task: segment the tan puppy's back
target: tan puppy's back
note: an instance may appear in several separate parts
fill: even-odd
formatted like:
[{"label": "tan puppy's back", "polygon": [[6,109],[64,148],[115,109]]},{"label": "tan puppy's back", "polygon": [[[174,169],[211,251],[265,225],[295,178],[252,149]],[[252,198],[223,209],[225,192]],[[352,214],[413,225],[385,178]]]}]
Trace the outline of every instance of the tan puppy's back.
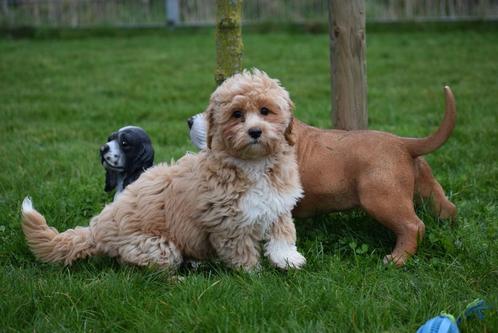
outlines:
[{"label": "tan puppy's back", "polygon": [[[394,198],[399,191],[399,198],[406,197],[413,198],[414,188],[425,184],[415,184],[421,174],[420,165],[426,166],[425,173],[429,176],[432,188],[440,187],[432,178],[428,164],[418,157],[436,150],[449,138],[456,122],[456,108],[453,93],[449,87],[445,87],[445,115],[437,131],[425,138],[407,138],[380,131],[365,130],[347,131],[318,129],[294,119],[294,130],[296,135],[298,163],[301,178],[305,191],[305,196],[293,211],[294,216],[307,217],[317,214],[342,210],[360,206],[365,208],[365,203],[375,195],[383,195],[377,190],[391,191]],[[441,190],[437,190],[438,201],[445,200],[441,196]],[[454,209],[447,204],[449,212]]]},{"label": "tan puppy's back", "polygon": [[[302,183],[307,185],[305,195],[293,212],[295,216],[308,217],[313,215],[352,208],[361,204],[355,188],[361,176],[368,170],[378,176],[386,172],[393,174],[397,168],[393,168],[392,172],[388,172],[387,168],[402,165],[410,165],[413,161],[399,138],[391,134],[377,131],[357,131],[323,130],[300,123],[295,127],[299,138],[297,142],[298,162]],[[399,177],[405,177],[401,173]]]}]

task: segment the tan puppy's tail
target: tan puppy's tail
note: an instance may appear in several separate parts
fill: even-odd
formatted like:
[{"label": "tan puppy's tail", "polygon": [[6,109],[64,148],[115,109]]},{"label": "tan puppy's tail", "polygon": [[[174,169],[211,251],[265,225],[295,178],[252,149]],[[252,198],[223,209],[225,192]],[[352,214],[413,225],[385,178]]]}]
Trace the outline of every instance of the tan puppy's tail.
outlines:
[{"label": "tan puppy's tail", "polygon": [[456,120],[456,111],[455,100],[451,89],[447,86],[444,87],[445,97],[445,114],[442,123],[436,132],[429,136],[424,138],[401,138],[413,158],[430,153],[436,150],[445,143],[451,134],[455,126]]},{"label": "tan puppy's tail", "polygon": [[45,219],[39,212],[34,209],[31,199],[27,197],[23,200],[21,212],[22,216],[22,228],[29,246],[32,251],[38,259],[44,262],[61,262],[68,265],[77,259],[86,257],[95,253],[96,249],[89,227],[79,227],[60,233],[54,228],[48,226]]}]

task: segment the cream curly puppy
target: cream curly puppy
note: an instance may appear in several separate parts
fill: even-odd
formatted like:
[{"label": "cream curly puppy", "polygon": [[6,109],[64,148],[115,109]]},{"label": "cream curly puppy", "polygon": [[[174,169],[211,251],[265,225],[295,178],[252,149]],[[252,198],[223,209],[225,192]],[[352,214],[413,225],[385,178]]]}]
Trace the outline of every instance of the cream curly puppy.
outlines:
[{"label": "cream curly puppy", "polygon": [[188,154],[172,165],[159,165],[149,169],[123,191],[116,201],[106,206],[99,215],[92,218],[88,227],[79,227],[60,233],[48,226],[43,216],[34,209],[30,199],[26,198],[22,205],[22,227],[29,245],[37,258],[45,262],[62,262],[67,265],[80,258],[99,254],[118,258],[124,262],[139,265],[157,265],[175,268],[185,259],[201,260],[217,256],[231,267],[253,270],[259,266],[261,240],[265,242],[264,253],[272,264],[280,268],[299,268],[305,264],[305,258],[295,249],[296,233],[290,211],[302,195],[292,137],[292,102],[287,91],[265,73],[255,69],[228,78],[212,95],[206,112],[208,120],[207,148],[196,154]]}]

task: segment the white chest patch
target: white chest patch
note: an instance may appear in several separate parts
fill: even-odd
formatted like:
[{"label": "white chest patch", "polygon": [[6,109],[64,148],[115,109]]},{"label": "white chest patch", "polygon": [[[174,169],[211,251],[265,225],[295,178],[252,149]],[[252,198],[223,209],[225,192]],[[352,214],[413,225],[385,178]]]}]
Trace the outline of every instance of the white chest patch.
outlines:
[{"label": "white chest patch", "polygon": [[116,189],[113,201],[117,201],[117,199],[121,193],[124,189],[124,179],[123,174],[119,173],[117,177],[116,188]]},{"label": "white chest patch", "polygon": [[263,233],[282,215],[290,212],[302,194],[302,189],[298,186],[292,187],[285,193],[280,192],[271,185],[266,176],[261,176],[254,184],[243,196],[239,203],[239,207],[242,213],[243,217],[241,222],[246,225],[259,225]]}]

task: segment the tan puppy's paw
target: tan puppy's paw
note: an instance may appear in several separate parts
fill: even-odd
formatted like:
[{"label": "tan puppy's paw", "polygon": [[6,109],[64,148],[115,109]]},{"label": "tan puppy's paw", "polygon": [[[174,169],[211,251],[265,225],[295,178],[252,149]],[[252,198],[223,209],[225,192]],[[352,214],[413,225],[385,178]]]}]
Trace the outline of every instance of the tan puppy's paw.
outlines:
[{"label": "tan puppy's paw", "polygon": [[275,266],[282,269],[287,269],[291,268],[298,269],[302,268],[305,265],[306,261],[305,257],[298,252],[296,247],[294,244],[290,244],[286,241],[282,240],[272,240],[267,243],[265,255],[268,256],[271,263]]},{"label": "tan puppy's paw", "polygon": [[438,215],[440,219],[446,219],[451,221],[452,223],[456,221],[457,213],[457,207],[452,203],[448,201],[443,204],[441,204],[441,208]]},{"label": "tan puppy's paw", "polygon": [[409,257],[409,255],[399,256],[395,256],[391,254],[390,255],[386,255],[383,260],[383,263],[386,265],[393,264],[397,266],[397,267],[401,267],[405,265]]}]

